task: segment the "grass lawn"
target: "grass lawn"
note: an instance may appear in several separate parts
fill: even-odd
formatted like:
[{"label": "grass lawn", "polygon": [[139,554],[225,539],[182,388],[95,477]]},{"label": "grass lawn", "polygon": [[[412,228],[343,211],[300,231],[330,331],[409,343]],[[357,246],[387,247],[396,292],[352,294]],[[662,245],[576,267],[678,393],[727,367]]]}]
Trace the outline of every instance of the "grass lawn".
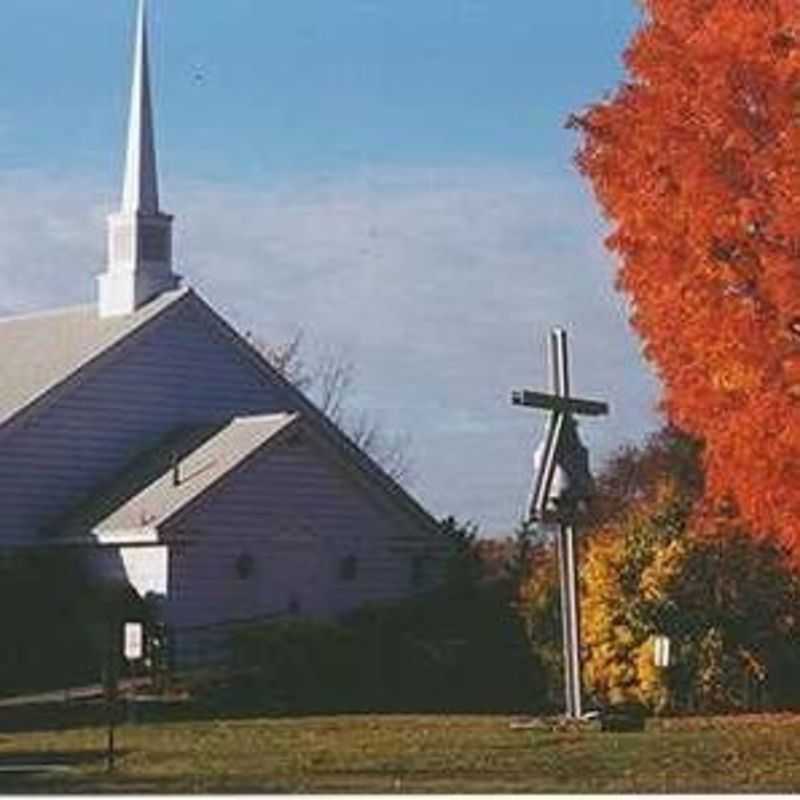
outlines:
[{"label": "grass lawn", "polygon": [[[511,730],[508,716],[347,716],[294,719],[255,719],[130,725],[117,728],[118,759],[116,772],[108,776],[104,762],[105,731],[98,727],[55,732],[0,735],[0,792],[265,792],[527,792],[792,792],[800,789],[800,716],[789,714],[650,721],[645,733],[603,733],[596,731]],[[34,761],[67,764],[70,772],[26,777],[6,771],[8,764]]]}]

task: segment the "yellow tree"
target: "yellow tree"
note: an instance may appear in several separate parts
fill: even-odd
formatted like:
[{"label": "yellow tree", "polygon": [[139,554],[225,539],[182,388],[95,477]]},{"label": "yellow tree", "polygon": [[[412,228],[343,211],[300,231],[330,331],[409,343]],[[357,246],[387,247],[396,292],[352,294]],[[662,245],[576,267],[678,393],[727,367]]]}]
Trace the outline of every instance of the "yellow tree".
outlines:
[{"label": "yellow tree", "polygon": [[[754,539],[733,520],[722,518],[701,518],[692,514],[693,497],[671,478],[664,478],[649,496],[632,505],[628,512],[603,527],[589,539],[583,571],[583,624],[586,649],[585,680],[591,691],[604,700],[636,699],[658,710],[670,700],[675,705],[691,701],[709,710],[747,707],[756,689],[769,689],[775,702],[796,702],[795,675],[800,662],[800,632],[796,610],[800,601],[799,581],[789,568],[784,552],[772,544]],[[671,636],[676,663],[669,673],[654,667],[652,638],[657,632]]]},{"label": "yellow tree", "polygon": [[589,688],[599,697],[614,702],[626,699],[635,699],[655,707],[662,706],[666,696],[663,676],[654,669],[650,642],[652,635],[668,627],[675,583],[685,556],[684,535],[690,504],[673,481],[665,480],[656,486],[652,496],[633,506],[623,518],[600,529],[589,540],[582,574],[583,592],[583,633],[587,654],[584,677]]}]

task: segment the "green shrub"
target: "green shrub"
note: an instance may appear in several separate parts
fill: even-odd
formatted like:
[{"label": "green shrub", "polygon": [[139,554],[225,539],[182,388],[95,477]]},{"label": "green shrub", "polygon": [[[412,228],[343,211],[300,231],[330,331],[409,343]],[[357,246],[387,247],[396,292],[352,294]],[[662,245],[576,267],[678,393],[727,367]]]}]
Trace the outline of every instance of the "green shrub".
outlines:
[{"label": "green shrub", "polygon": [[24,553],[5,557],[1,566],[0,591],[0,632],[3,642],[3,657],[0,661],[0,685],[5,695],[37,690],[63,687],[98,680],[101,669],[101,649],[93,638],[88,614],[99,607],[96,595],[92,595],[85,573],[76,559],[62,553],[56,556],[36,553]]},{"label": "green shrub", "polygon": [[248,677],[241,679],[241,703],[280,710],[284,709],[298,711],[316,710],[329,712],[345,710],[358,704],[359,672],[358,650],[353,634],[341,625],[309,620],[286,620],[234,633],[232,644],[234,668]]},{"label": "green shrub", "polygon": [[365,607],[337,623],[295,620],[277,622],[235,634],[232,643],[234,669],[239,677],[217,693],[216,702],[245,709],[301,712],[388,711],[513,712],[533,709],[542,693],[521,628],[504,592],[495,587],[473,588],[456,593],[442,591],[399,604]]}]

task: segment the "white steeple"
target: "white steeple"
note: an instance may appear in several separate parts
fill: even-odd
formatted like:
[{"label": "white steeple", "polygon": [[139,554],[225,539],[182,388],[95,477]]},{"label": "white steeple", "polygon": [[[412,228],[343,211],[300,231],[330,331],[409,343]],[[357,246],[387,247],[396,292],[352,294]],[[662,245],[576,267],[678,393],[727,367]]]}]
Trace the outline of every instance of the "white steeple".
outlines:
[{"label": "white steeple", "polygon": [[108,270],[99,276],[99,311],[101,318],[131,313],[158,295],[177,287],[180,279],[172,272],[171,263],[172,238],[171,233],[172,216],[162,213],[159,208],[157,166],[154,140],[148,54],[146,0],[140,0],[136,38],[125,176],[121,210],[109,217]]},{"label": "white steeple", "polygon": [[136,211],[151,214],[158,214],[158,191],[157,168],[153,129],[148,50],[146,9],[145,2],[141,0],[139,8],[131,99],[125,179],[122,204],[122,210],[131,213]]}]

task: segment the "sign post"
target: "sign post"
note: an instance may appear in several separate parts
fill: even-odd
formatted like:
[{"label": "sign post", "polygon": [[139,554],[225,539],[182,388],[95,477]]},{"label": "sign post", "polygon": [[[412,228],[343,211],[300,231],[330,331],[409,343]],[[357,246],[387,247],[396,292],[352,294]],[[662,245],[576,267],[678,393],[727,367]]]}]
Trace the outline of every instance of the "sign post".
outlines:
[{"label": "sign post", "polygon": [[[115,728],[119,695],[119,658],[118,651],[119,643],[117,622],[112,619],[108,622],[107,635],[106,660],[104,674],[104,689],[106,701],[107,723],[107,745],[106,749],[107,765],[107,771],[112,772],[115,767]],[[140,660],[144,654],[144,636],[142,622],[125,622],[122,629],[122,655],[127,662],[134,662]]]},{"label": "sign post", "polygon": [[551,411],[545,436],[534,457],[534,478],[528,513],[530,520],[558,526],[556,537],[561,599],[565,680],[565,709],[567,718],[582,718],[580,643],[580,615],[575,524],[591,492],[592,480],[588,465],[588,452],[580,442],[574,415],[600,416],[608,414],[608,405],[604,402],[574,398],[570,396],[567,341],[566,332],[558,327],[551,331],[552,394],[525,390],[512,392],[512,404]]},{"label": "sign post", "polygon": [[[125,659],[131,666],[130,677],[137,677],[137,665],[145,655],[144,628],[142,622],[126,622],[123,627],[123,654]],[[126,716],[128,722],[136,722],[135,713],[136,705],[128,698],[126,705]]]},{"label": "sign post", "polygon": [[104,674],[104,690],[106,703],[107,725],[107,744],[106,751],[107,771],[112,772],[115,767],[115,726],[116,706],[118,691],[117,629],[115,621],[112,617],[108,622],[105,665]]}]

